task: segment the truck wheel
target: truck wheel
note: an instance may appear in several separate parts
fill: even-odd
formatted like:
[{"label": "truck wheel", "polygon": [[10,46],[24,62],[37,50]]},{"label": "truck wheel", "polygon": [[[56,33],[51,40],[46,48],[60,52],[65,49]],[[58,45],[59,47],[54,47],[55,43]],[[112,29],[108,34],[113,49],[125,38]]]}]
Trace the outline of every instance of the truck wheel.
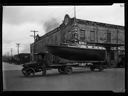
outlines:
[{"label": "truck wheel", "polygon": [[32,73],[33,77],[35,75],[35,71],[34,68],[30,68],[29,70],[31,76]]},{"label": "truck wheel", "polygon": [[28,69],[24,68],[22,70],[23,75],[27,77],[28,76],[30,75],[30,71],[29,73]]},{"label": "truck wheel", "polygon": [[64,73],[67,74],[71,74],[72,72],[72,67],[66,66],[64,69]]},{"label": "truck wheel", "polygon": [[64,73],[64,68],[58,68],[58,72],[62,74]]},{"label": "truck wheel", "polygon": [[28,74],[26,69],[24,68],[23,67],[22,72],[24,76],[28,76],[30,74]]},{"label": "truck wheel", "polygon": [[23,68],[22,71],[23,75],[25,76],[29,76],[32,75],[30,74],[35,75],[34,69],[30,68],[26,69],[28,68]]}]

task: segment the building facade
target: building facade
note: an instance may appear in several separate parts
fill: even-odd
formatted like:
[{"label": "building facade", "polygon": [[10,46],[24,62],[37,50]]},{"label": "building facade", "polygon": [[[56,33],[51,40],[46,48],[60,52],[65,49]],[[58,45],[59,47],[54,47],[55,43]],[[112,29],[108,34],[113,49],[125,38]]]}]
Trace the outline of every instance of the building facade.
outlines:
[{"label": "building facade", "polygon": [[[70,18],[69,15],[66,14],[64,18],[63,23],[58,27],[53,30],[42,36],[37,38],[35,43],[33,44],[31,44],[31,53],[32,53],[34,49],[34,53],[40,53],[47,52],[47,50],[45,46],[48,45],[52,44],[53,45],[59,45],[68,44],[70,45],[75,44],[79,45],[88,46],[87,42],[98,43],[99,43],[118,44],[125,44],[125,38],[124,34],[125,34],[124,26],[115,25],[103,23],[96,22],[85,20],[78,19],[74,18]],[[118,58],[120,54],[124,54],[125,47],[123,46],[119,47],[111,47],[111,55],[110,57],[112,62],[117,64],[119,60],[118,59]],[[33,46],[34,44],[34,48]]]}]

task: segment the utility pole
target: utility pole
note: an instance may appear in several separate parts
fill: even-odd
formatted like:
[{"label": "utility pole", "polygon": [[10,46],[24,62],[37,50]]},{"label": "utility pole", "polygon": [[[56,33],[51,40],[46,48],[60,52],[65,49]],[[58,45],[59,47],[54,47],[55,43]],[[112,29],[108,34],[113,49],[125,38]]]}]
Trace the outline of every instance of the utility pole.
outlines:
[{"label": "utility pole", "polygon": [[17,47],[18,57],[20,62],[19,50],[20,43],[16,43]]},{"label": "utility pole", "polygon": [[36,37],[35,33],[37,32],[39,31],[31,30],[33,31],[30,31],[34,33],[34,37],[33,35],[34,39],[33,47],[32,54],[32,61],[34,61],[34,56],[35,50],[34,46],[35,48],[35,41]]},{"label": "utility pole", "polygon": [[74,16],[76,19],[76,7],[74,5]]},{"label": "utility pole", "polygon": [[16,43],[17,46],[17,50],[19,56],[19,49],[20,43]]},{"label": "utility pole", "polygon": [[12,51],[13,51],[11,47],[11,58],[12,56]]},{"label": "utility pole", "polygon": [[13,59],[12,54],[12,47],[11,49],[11,58],[10,56],[11,60],[11,64],[12,62],[12,57]]},{"label": "utility pole", "polygon": [[74,5],[74,23],[76,26],[76,7]]},{"label": "utility pole", "polygon": [[30,31],[34,33],[34,44],[35,42],[35,37],[36,39],[35,34],[37,32],[39,31],[31,30],[33,31]]}]

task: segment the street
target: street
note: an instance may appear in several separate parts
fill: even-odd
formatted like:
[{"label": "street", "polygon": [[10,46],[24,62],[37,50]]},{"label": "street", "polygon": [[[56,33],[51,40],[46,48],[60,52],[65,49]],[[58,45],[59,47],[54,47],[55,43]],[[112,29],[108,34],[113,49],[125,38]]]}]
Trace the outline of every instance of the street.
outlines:
[{"label": "street", "polygon": [[42,75],[41,77],[41,71],[40,73],[36,73],[36,75],[31,77],[24,77],[20,70],[4,70],[3,73],[3,77],[4,91],[42,91],[72,91],[76,90],[89,91],[109,91],[120,92],[124,92],[125,86],[125,70],[124,68],[120,68],[106,69],[104,71],[100,72],[93,72],[88,69],[82,68],[74,68],[73,71],[73,73],[69,75],[59,74],[58,70],[54,69],[50,70],[47,71],[47,75],[43,77]]}]

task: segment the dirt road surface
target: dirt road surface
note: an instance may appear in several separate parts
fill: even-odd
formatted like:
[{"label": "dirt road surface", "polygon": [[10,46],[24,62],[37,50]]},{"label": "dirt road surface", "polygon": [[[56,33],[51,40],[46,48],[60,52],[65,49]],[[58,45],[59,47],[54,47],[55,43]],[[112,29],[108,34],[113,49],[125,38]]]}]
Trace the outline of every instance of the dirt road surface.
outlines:
[{"label": "dirt road surface", "polygon": [[83,91],[109,91],[120,92],[124,92],[125,90],[125,70],[124,68],[120,68],[106,69],[104,71],[100,72],[92,72],[88,69],[81,68],[77,68],[73,69],[73,73],[69,75],[59,74],[57,70],[55,69],[49,70],[47,71],[47,75],[43,77],[42,75],[41,77],[41,73],[36,73],[36,75],[32,77],[24,77],[20,70],[21,68],[21,66],[18,70],[14,69],[15,70],[4,70],[3,73],[3,83],[4,91],[74,91],[78,90]]}]

